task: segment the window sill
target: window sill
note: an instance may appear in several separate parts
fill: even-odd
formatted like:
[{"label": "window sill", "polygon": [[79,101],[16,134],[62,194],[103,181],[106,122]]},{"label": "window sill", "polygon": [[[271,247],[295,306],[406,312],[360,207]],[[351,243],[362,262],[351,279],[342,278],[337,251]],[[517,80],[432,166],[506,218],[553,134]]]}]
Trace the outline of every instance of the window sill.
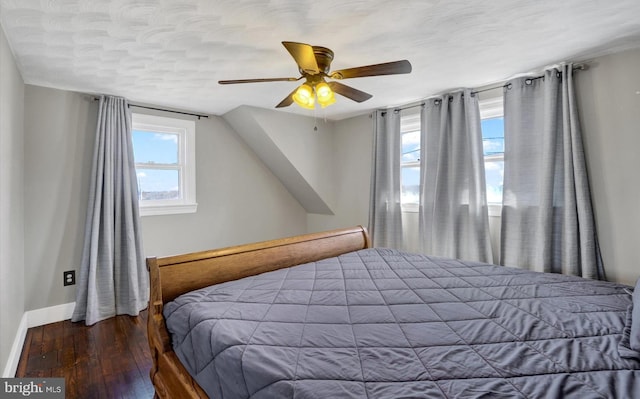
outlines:
[{"label": "window sill", "polygon": [[501,217],[501,213],[502,205],[498,203],[489,203],[488,206],[488,216],[491,217]]},{"label": "window sill", "polygon": [[419,205],[417,204],[402,204],[401,207],[401,212],[406,213],[418,213],[419,211]]},{"label": "window sill", "polygon": [[140,216],[150,216],[167,215],[176,214],[195,213],[197,210],[197,203],[190,204],[163,205],[147,206],[140,206],[139,210]]},{"label": "window sill", "polygon": [[[501,217],[501,213],[502,205],[498,203],[488,203],[488,217]],[[419,213],[419,206],[416,204],[403,204],[402,207],[402,213]]]}]

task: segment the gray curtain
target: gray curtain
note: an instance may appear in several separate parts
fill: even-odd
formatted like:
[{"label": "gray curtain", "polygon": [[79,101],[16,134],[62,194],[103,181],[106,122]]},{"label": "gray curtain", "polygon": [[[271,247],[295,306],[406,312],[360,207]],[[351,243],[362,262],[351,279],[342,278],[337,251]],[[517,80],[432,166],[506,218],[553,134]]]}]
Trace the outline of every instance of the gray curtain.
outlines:
[{"label": "gray curtain", "polygon": [[137,187],[131,135],[131,117],[126,99],[102,96],[100,100],[88,207],[83,250],[76,297],[76,304],[71,321],[85,320],[87,326],[119,314],[136,315],[147,306],[149,290],[148,276],[143,255],[139,222]]},{"label": "gray curtain", "polygon": [[550,69],[540,78],[518,78],[508,82],[504,97],[505,143],[504,191],[502,213],[501,242],[501,264],[523,267],[538,271],[561,273],[598,279],[605,277],[597,239],[582,141],[575,97],[572,66],[567,64],[559,69]]},{"label": "gray curtain", "polygon": [[475,261],[492,262],[493,258],[490,241],[481,127],[477,97],[469,89],[427,101],[422,111],[421,166],[421,190],[419,212],[419,226],[424,253],[428,254]]},{"label": "gray curtain", "polygon": [[374,247],[385,247],[403,249],[403,238],[401,200],[401,173],[400,169],[401,153],[400,114],[397,112],[380,110],[375,113],[374,125],[373,164],[371,188],[371,197],[369,221],[369,229]]}]

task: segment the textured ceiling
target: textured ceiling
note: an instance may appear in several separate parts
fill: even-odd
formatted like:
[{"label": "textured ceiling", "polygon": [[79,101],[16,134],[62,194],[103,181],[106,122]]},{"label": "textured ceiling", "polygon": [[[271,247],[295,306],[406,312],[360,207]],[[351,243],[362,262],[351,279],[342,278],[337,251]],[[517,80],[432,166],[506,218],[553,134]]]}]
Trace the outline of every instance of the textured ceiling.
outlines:
[{"label": "textured ceiling", "polygon": [[299,76],[296,65],[280,41],[294,41],[329,47],[335,52],[332,70],[405,59],[413,64],[412,74],[352,79],[341,82],[374,95],[372,99],[360,104],[339,97],[337,103],[323,110],[302,110],[293,105],[284,111],[333,119],[339,119],[380,107],[400,105],[458,87],[477,87],[560,62],[578,60],[615,48],[640,46],[640,0],[494,0],[490,1],[428,0],[380,1],[376,0],[250,0],[0,0],[0,21],[26,83],[84,92],[121,95],[135,102],[219,115],[244,104],[271,109],[300,83],[284,82],[223,86],[217,84],[217,80],[251,78]]}]

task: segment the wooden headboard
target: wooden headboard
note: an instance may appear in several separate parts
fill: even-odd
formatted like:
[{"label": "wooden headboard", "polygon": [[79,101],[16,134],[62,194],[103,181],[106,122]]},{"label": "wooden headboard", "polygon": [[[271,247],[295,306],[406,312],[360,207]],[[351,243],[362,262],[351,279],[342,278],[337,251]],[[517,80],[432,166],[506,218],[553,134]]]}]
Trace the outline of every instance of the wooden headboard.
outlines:
[{"label": "wooden headboard", "polygon": [[349,252],[371,247],[369,235],[364,226],[303,235],[201,252],[159,258],[153,257],[147,258],[150,280],[150,293],[148,321],[148,336],[153,362],[151,373],[151,379],[156,389],[156,396],[162,398],[207,398],[206,394],[190,376],[173,351],[162,313],[164,304],[187,292],[212,285],[266,272],[337,256]]}]

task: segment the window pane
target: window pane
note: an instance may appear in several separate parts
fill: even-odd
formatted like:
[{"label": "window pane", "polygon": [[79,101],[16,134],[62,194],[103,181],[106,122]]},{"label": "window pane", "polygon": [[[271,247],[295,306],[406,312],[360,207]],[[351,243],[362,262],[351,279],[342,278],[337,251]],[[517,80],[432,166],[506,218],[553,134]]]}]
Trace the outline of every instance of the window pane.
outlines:
[{"label": "window pane", "polygon": [[134,158],[137,163],[178,164],[178,134],[170,133],[162,133],[137,130],[132,131],[133,138]]},{"label": "window pane", "polygon": [[401,142],[401,203],[404,205],[417,205],[419,201],[420,175],[420,138],[421,114],[414,109],[402,113],[400,122]]},{"label": "window pane", "polygon": [[489,155],[502,154],[504,153],[504,122],[503,117],[493,118],[483,119],[481,123],[483,142],[484,154],[485,156]]},{"label": "window pane", "polygon": [[504,152],[504,117],[494,117],[481,120],[483,143],[483,147],[485,159],[485,171],[487,195],[487,203],[502,203],[504,164],[503,158]]},{"label": "window pane", "polygon": [[143,201],[148,200],[173,200],[180,199],[179,182],[179,171],[176,169],[149,169],[139,168],[136,169],[138,185],[139,199]]},{"label": "window pane", "polygon": [[418,204],[419,200],[420,172],[420,166],[403,166],[401,173],[402,173],[401,178],[402,185],[401,190],[401,202],[404,204]]},{"label": "window pane", "polygon": [[504,160],[485,160],[485,170],[487,193],[487,203],[502,203],[503,186],[504,168]]},{"label": "window pane", "polygon": [[402,156],[401,161],[402,163],[409,162],[415,162],[419,161],[420,153],[420,131],[412,131],[414,132],[402,133]]}]

